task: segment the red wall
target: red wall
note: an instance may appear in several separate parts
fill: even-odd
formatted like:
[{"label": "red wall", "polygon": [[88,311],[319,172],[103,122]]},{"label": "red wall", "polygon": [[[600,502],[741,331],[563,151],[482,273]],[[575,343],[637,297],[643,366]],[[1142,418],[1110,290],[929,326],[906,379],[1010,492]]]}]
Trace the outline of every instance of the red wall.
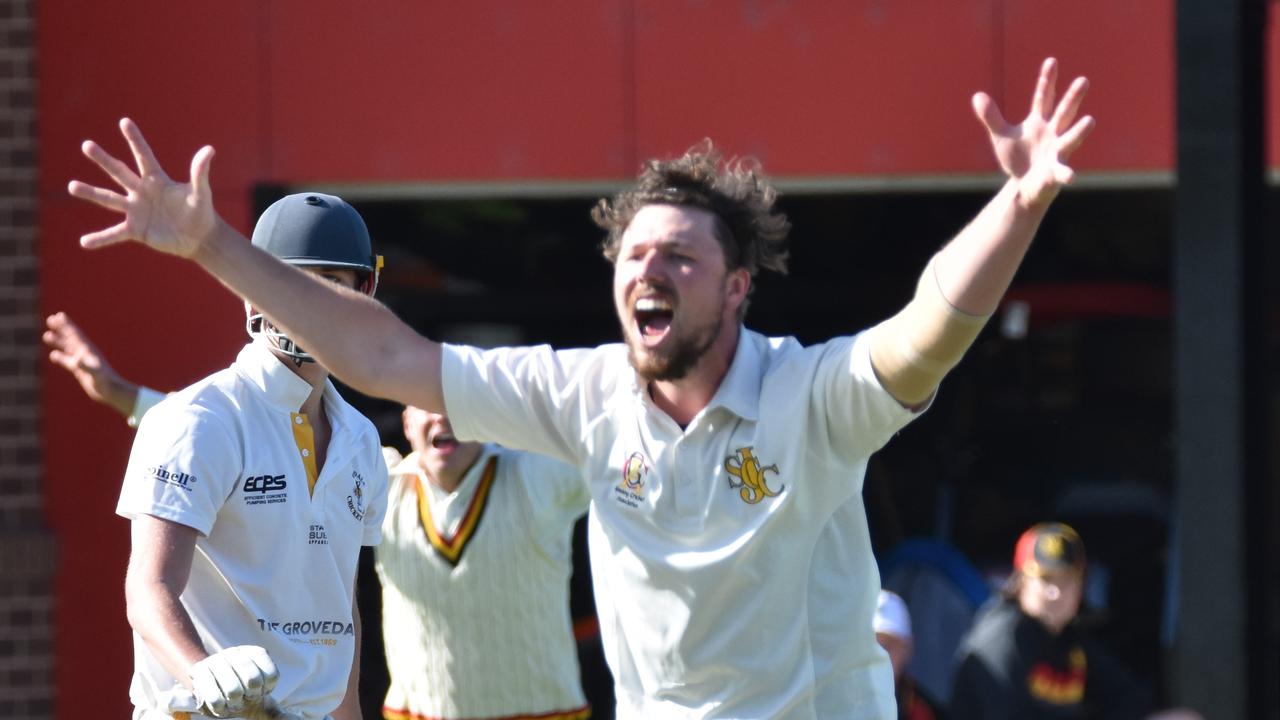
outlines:
[{"label": "red wall", "polygon": [[[774,175],[843,177],[994,172],[985,139],[968,106],[971,92],[986,88],[1016,117],[1025,112],[1039,60],[1053,53],[1067,75],[1088,74],[1094,83],[1086,108],[1100,119],[1098,129],[1075,164],[1083,170],[1169,171],[1173,156],[1173,13],[1171,0],[1018,0],[937,0],[914,3],[856,0],[796,4],[765,0],[643,3],[632,0],[576,0],[386,3],[375,12],[332,0],[227,0],[211,5],[155,0],[97,3],[38,2],[40,160],[43,308],[68,311],[91,332],[123,373],[160,387],[175,388],[228,363],[243,337],[239,303],[188,264],[125,247],[86,253],[74,241],[79,234],[115,222],[108,214],[70,200],[63,189],[70,178],[103,179],[78,153],[79,140],[92,136],[117,152],[125,150],[113,123],[126,113],[138,121],[171,173],[185,178],[190,155],[204,142],[218,148],[212,178],[220,211],[243,231],[251,227],[250,189],[258,183],[622,178],[630,175],[644,156],[674,153],[708,135],[734,153],[757,155]],[[131,435],[122,422],[84,400],[68,378],[51,370],[44,384],[48,521],[62,547],[58,572],[58,715],[124,715],[131,659],[121,591],[128,525],[111,514]]]}]

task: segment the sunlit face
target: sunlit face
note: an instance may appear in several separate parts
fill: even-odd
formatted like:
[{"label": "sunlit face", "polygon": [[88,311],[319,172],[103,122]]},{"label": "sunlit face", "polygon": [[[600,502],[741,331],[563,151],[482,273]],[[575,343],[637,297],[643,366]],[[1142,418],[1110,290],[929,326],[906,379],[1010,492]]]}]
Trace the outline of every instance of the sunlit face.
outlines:
[{"label": "sunlit face", "polygon": [[714,217],[710,212],[695,208],[669,205],[648,205],[638,211],[622,236],[614,274],[615,304],[632,365],[646,380],[675,380],[684,377],[713,345],[727,326],[737,322],[736,311],[745,298],[751,280],[745,270],[727,271],[723,249],[714,234]]},{"label": "sunlit face", "polygon": [[471,464],[482,449],[482,443],[460,442],[455,438],[448,417],[408,405],[402,413],[404,433],[413,451],[419,453],[423,469],[433,479],[448,487],[455,485],[463,473]]},{"label": "sunlit face", "polygon": [[1077,615],[1082,600],[1083,584],[1082,572],[1071,570],[1061,572],[1048,573],[1043,576],[1024,575],[1018,596],[1021,607],[1026,614],[1037,619],[1056,635]]}]

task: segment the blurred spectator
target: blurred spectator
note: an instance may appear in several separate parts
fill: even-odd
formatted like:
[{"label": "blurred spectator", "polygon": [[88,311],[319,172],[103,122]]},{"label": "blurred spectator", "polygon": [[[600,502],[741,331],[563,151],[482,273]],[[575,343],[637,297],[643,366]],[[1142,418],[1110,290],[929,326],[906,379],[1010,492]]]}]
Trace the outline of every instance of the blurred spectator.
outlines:
[{"label": "blurred spectator", "polygon": [[873,625],[877,641],[888,652],[893,668],[898,715],[901,720],[933,720],[937,717],[933,707],[916,692],[910,677],[904,672],[912,655],[914,646],[911,619],[907,606],[901,597],[891,591],[880,590]]},{"label": "blurred spectator", "polygon": [[954,720],[1018,720],[1096,718],[1102,720],[1197,720],[1201,717],[1192,710],[1172,710],[1153,714],[1153,701],[1147,689],[1074,622],[1080,609],[1086,561],[1084,544],[1074,529],[1062,523],[1041,523],[1025,531],[1017,542],[1011,575],[998,602],[981,613],[962,644],[948,717]]},{"label": "blurred spectator", "polygon": [[945,708],[951,696],[955,657],[965,634],[980,609],[991,595],[988,582],[957,548],[936,538],[912,538],[901,543],[880,562],[882,587],[897,594],[910,609],[913,634],[913,652],[905,671],[910,678],[917,694],[926,699],[936,708]]}]

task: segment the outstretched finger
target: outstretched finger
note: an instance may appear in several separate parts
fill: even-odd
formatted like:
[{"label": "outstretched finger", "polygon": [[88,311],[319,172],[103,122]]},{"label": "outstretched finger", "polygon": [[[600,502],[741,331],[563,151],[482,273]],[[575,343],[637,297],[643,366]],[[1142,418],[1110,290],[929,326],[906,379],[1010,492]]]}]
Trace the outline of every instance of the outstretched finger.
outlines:
[{"label": "outstretched finger", "polygon": [[1086,116],[1081,119],[1065,133],[1060,136],[1058,152],[1059,158],[1064,160],[1068,158],[1077,150],[1092,131],[1096,124],[1092,116]]},{"label": "outstretched finger", "polygon": [[1043,62],[1032,101],[1031,114],[1045,119],[1049,118],[1053,110],[1056,91],[1057,69],[1057,61],[1051,57]]},{"label": "outstretched finger", "polygon": [[213,147],[206,145],[199,150],[193,157],[190,170],[190,181],[197,204],[213,201],[209,180],[211,164],[215,152]]},{"label": "outstretched finger", "polygon": [[80,245],[86,249],[97,249],[129,240],[133,237],[129,230],[127,220],[107,229],[80,236]]},{"label": "outstretched finger", "polygon": [[1061,185],[1069,185],[1074,181],[1075,173],[1073,169],[1064,163],[1056,163],[1052,171],[1054,179]]},{"label": "outstretched finger", "polygon": [[72,352],[83,349],[88,345],[80,328],[63,312],[59,312],[46,318],[47,329],[43,335],[45,343],[67,352]]},{"label": "outstretched finger", "polygon": [[69,326],[76,327],[63,310],[46,317],[46,323],[47,327],[60,333]]},{"label": "outstretched finger", "polygon": [[1008,124],[993,99],[985,93],[979,92],[972,97],[972,106],[977,117],[991,134],[1003,134],[1008,129]]},{"label": "outstretched finger", "polygon": [[79,365],[75,359],[68,354],[58,349],[54,349],[49,352],[48,358],[51,362],[69,371],[74,371],[79,369]]},{"label": "outstretched finger", "polygon": [[137,125],[128,117],[121,119],[119,123],[120,128],[133,153],[140,176],[165,176],[164,172],[157,161],[153,152]]},{"label": "outstretched finger", "polygon": [[82,143],[81,149],[84,155],[96,164],[123,188],[132,191],[140,187],[141,182],[139,176],[125,164],[111,155],[95,142],[91,140],[87,140]]},{"label": "outstretched finger", "polygon": [[1083,77],[1077,77],[1072,83],[1054,113],[1051,123],[1053,131],[1060,134],[1073,123],[1089,86],[1088,80]]},{"label": "outstretched finger", "polygon": [[95,187],[79,181],[71,181],[68,186],[68,191],[70,195],[99,205],[107,209],[123,213],[127,211],[127,198],[115,192],[102,188]]}]

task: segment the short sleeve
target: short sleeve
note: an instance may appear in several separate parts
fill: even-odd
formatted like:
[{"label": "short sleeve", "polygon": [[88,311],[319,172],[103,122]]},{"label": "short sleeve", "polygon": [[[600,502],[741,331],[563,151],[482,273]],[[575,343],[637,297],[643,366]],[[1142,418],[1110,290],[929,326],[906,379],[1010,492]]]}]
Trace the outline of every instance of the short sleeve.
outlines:
[{"label": "short sleeve", "polygon": [[172,397],[156,406],[143,417],[132,448],[116,513],[130,519],[148,515],[190,526],[206,536],[211,531],[218,513],[238,482],[243,462],[243,452],[240,440],[213,408],[199,403],[180,403]]},{"label": "short sleeve", "polygon": [[376,546],[381,542],[383,522],[387,511],[387,502],[389,487],[389,477],[385,450],[379,443],[376,436],[371,434],[368,444],[372,472],[369,480],[372,492],[369,504],[363,520],[364,524],[362,542],[363,546]]},{"label": "short sleeve", "polygon": [[556,460],[532,453],[513,453],[521,481],[528,499],[531,517],[537,536],[545,547],[553,547],[565,537],[569,529],[588,509],[590,498],[588,485],[578,469]]},{"label": "short sleeve", "polygon": [[817,415],[824,423],[831,448],[847,462],[857,462],[865,459],[889,441],[894,434],[920,414],[903,407],[881,384],[871,364],[869,334],[864,332],[855,336],[838,338],[810,349],[820,353],[811,392],[811,402],[819,411]]},{"label": "short sleeve", "polygon": [[446,409],[455,432],[460,439],[493,442],[509,448],[540,453],[576,465],[582,450],[581,433],[589,415],[586,404],[594,386],[590,360],[595,350],[554,351],[548,346],[480,350],[464,346],[444,345],[442,374]]}]

